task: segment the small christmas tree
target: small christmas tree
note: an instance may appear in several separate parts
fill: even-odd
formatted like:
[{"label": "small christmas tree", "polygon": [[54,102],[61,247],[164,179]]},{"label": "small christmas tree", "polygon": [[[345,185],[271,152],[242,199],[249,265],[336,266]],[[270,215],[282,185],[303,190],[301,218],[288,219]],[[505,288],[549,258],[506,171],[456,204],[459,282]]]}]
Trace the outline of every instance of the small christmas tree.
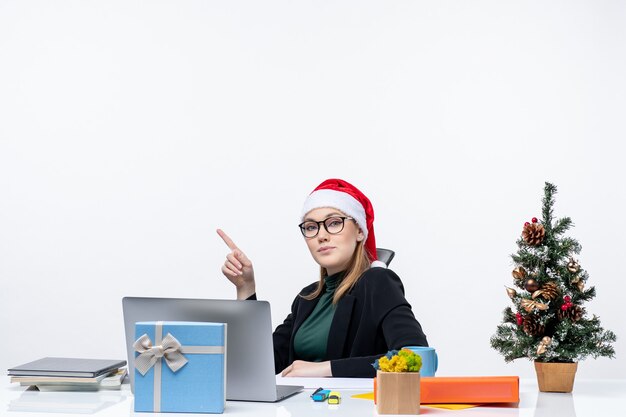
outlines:
[{"label": "small christmas tree", "polygon": [[520,291],[507,287],[507,293],[514,305],[515,311],[510,307],[505,308],[502,324],[498,325],[496,333],[491,337],[491,346],[502,354],[507,363],[520,357],[543,362],[578,362],[590,355],[595,358],[601,356],[613,358],[615,353],[612,343],[616,340],[615,333],[601,328],[599,317],[588,318],[583,304],[596,296],[595,286],[584,288],[589,276],[572,255],[580,253],[581,247],[577,240],[562,235],[573,225],[569,216],[553,222],[552,217],[556,186],[546,182],[541,221],[535,218],[525,224],[517,243],[519,250],[512,257],[515,267],[512,273],[515,285]]}]

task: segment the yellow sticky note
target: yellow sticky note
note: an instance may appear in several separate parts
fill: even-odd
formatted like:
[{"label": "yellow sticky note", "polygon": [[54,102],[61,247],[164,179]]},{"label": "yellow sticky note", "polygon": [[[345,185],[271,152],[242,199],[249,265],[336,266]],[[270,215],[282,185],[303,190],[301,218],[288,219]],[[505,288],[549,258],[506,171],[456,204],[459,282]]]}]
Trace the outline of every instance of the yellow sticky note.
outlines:
[{"label": "yellow sticky note", "polygon": [[[422,406],[428,407],[445,409],[454,410],[459,410],[471,408],[481,406],[482,404],[427,404],[422,404]],[[374,392],[369,392],[367,393],[355,394],[350,397],[352,398],[368,400],[374,401]]]},{"label": "yellow sticky note", "polygon": [[369,392],[369,393],[356,394],[351,396],[351,398],[363,399],[368,400],[374,400],[374,394],[373,392]]}]

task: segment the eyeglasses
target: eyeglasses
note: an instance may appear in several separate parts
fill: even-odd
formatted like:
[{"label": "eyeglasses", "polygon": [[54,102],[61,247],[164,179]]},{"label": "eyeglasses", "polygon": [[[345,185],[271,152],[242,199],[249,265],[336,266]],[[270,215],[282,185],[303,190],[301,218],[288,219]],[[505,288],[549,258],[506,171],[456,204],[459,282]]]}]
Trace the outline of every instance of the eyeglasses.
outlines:
[{"label": "eyeglasses", "polygon": [[323,224],[326,231],[330,234],[338,234],[344,229],[345,219],[354,220],[353,218],[349,217],[331,217],[319,222],[313,221],[306,221],[298,225],[304,237],[308,238],[312,238],[318,235],[320,229],[320,225]]}]

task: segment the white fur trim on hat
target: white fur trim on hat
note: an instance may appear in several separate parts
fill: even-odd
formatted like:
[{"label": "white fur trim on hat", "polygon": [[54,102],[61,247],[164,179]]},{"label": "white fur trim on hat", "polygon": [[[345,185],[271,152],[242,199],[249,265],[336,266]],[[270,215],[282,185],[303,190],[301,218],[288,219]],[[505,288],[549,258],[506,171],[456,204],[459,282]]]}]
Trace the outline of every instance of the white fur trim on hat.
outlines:
[{"label": "white fur trim on hat", "polygon": [[375,267],[388,268],[387,264],[384,263],[384,262],[377,260],[371,263],[371,267]]},{"label": "white fur trim on hat", "polygon": [[327,189],[324,189],[315,191],[309,195],[304,204],[301,220],[304,220],[305,216],[311,211],[318,208],[336,208],[354,219],[361,229],[366,240],[368,233],[365,211],[361,203],[349,194],[344,192]]}]

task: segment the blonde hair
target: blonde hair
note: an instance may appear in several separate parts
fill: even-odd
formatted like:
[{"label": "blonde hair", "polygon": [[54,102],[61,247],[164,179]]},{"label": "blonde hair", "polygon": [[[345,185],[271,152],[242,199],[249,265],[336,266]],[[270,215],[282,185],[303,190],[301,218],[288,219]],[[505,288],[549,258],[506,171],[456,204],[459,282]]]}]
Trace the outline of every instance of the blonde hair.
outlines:
[{"label": "blonde hair", "polygon": [[[354,287],[360,277],[366,270],[370,268],[370,260],[366,253],[363,242],[360,242],[356,247],[348,266],[346,274],[340,284],[335,291],[333,298],[333,304],[337,304],[342,297]],[[311,300],[317,298],[322,292],[324,285],[325,279],[328,275],[327,271],[324,267],[320,267],[320,278],[316,290],[307,295],[299,295],[306,300]]]}]

